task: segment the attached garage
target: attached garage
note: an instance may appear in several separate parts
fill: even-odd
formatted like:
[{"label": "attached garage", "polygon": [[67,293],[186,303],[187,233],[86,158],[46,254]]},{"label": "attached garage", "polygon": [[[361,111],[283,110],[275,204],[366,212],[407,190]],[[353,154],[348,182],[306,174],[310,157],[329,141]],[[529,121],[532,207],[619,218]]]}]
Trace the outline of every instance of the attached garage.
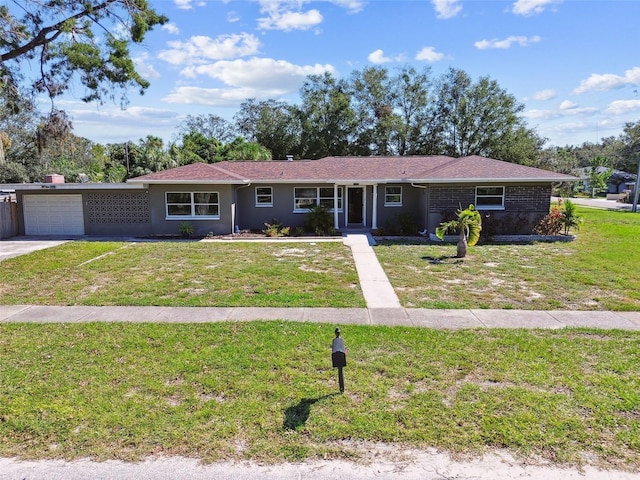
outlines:
[{"label": "attached garage", "polygon": [[25,194],[22,198],[23,205],[24,225],[25,235],[85,235],[82,194],[57,194],[35,195]]}]

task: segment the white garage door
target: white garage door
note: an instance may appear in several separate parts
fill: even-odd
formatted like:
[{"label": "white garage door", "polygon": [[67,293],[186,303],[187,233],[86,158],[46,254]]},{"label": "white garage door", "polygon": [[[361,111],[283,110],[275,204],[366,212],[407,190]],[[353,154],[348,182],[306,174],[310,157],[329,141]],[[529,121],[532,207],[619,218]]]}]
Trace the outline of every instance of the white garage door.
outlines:
[{"label": "white garage door", "polygon": [[23,206],[25,229],[25,235],[84,235],[84,222],[82,198],[82,194],[56,195],[23,195]]}]

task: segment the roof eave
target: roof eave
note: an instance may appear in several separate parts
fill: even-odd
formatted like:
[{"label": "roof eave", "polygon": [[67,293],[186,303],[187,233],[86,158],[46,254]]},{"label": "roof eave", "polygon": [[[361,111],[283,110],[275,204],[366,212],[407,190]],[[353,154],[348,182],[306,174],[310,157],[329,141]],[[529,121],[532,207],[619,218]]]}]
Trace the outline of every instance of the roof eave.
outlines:
[{"label": "roof eave", "polygon": [[224,184],[228,184],[232,185],[237,184],[250,184],[253,182],[250,180],[138,180],[132,179],[127,181],[128,184],[141,185],[161,184],[174,185],[188,184],[191,185],[200,184],[198,185],[206,184],[217,185]]}]

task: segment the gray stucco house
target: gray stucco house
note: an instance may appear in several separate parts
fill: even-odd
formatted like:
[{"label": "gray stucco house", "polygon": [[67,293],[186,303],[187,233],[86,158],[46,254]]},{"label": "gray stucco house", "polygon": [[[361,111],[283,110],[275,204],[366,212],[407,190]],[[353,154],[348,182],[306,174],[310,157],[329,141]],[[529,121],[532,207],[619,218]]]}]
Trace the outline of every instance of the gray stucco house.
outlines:
[{"label": "gray stucco house", "polygon": [[445,215],[472,203],[494,223],[494,233],[529,234],[536,222],[549,211],[552,183],[574,181],[575,177],[478,156],[455,158],[444,156],[408,156],[404,157],[330,157],[314,160],[253,162],[247,161],[191,164],[131,179],[125,184],[33,184],[16,187],[21,223],[19,232],[29,235],[158,235],[177,234],[183,221],[191,221],[197,234],[227,234],[246,229],[258,230],[274,218],[291,227],[303,225],[305,213],[310,206],[321,204],[331,209],[336,230],[355,229],[377,230],[401,214],[411,216],[420,231],[432,233]]}]

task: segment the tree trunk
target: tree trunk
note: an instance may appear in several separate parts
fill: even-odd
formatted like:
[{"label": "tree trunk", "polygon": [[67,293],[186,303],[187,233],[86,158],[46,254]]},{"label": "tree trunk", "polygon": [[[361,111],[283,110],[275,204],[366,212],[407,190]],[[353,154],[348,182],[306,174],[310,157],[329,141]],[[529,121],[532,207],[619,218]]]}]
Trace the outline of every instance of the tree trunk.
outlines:
[{"label": "tree trunk", "polygon": [[463,231],[461,231],[457,245],[457,258],[462,258],[466,257],[467,251],[467,240],[466,236]]}]

